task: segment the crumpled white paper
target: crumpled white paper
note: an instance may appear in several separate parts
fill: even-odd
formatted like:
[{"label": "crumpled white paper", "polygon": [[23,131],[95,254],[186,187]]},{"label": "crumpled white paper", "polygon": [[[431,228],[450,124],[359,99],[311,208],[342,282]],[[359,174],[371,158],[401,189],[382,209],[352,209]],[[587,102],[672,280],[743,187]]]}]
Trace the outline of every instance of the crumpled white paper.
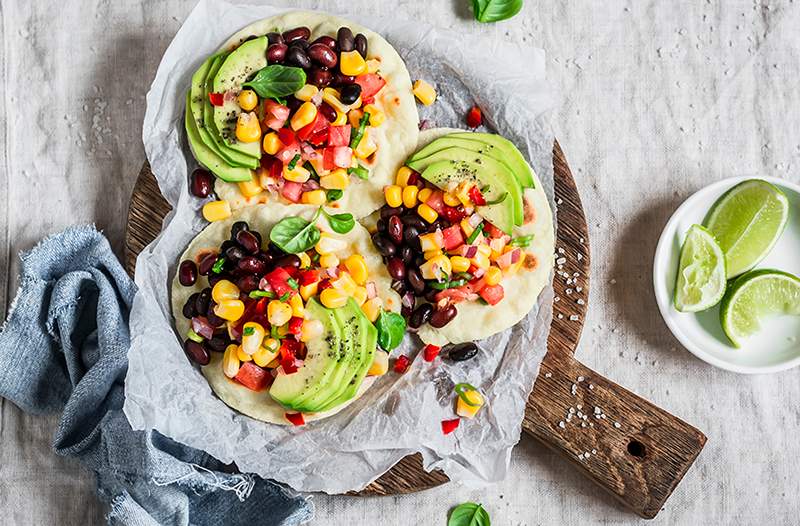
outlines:
[{"label": "crumpled white paper", "polygon": [[[476,485],[503,479],[508,469],[511,449],[519,440],[525,404],[544,354],[552,315],[553,290],[549,285],[541,294],[536,308],[516,327],[479,343],[480,353],[472,360],[456,363],[439,360],[429,364],[416,355],[421,344],[410,336],[391,354],[416,356],[408,372],[402,376],[390,373],[379,379],[365,395],[336,416],[298,428],[266,424],[235,412],[217,399],[200,373],[186,358],[173,328],[168,290],[181,252],[205,224],[199,212],[202,203],[187,192],[187,176],[196,165],[187,147],[183,125],[183,107],[191,75],[199,64],[235,31],[256,20],[287,11],[267,6],[235,6],[222,2],[201,0],[187,19],[165,53],[148,96],[143,135],[147,155],[162,192],[175,209],[166,219],[162,233],[138,256],[135,280],[138,286],[130,321],[132,339],[124,410],[134,429],[154,429],[183,443],[204,450],[224,462],[235,462],[239,469],[283,482],[298,490],[337,493],[362,489],[407,454],[421,452],[426,469],[440,468],[453,480]],[[381,33],[406,60],[412,79],[423,78],[436,85],[440,97],[431,108],[420,107],[421,118],[429,127],[462,127],[467,109],[476,101],[495,130],[513,140],[532,163],[553,205],[552,133],[547,116],[552,103],[545,77],[544,51],[471,36],[468,45],[461,34],[435,29],[421,22],[377,19],[341,14]],[[483,390],[489,403],[475,420],[463,420],[454,434],[442,435],[440,422],[454,417],[453,385],[467,381]]]}]

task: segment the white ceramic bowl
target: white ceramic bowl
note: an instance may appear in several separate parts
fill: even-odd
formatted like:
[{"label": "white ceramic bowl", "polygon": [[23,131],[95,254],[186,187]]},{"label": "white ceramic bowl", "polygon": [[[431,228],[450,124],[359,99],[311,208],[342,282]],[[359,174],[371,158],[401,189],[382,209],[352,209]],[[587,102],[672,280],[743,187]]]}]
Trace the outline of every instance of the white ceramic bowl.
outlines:
[{"label": "white ceramic bowl", "polygon": [[[772,319],[763,324],[762,330],[737,349],[730,343],[722,329],[719,317],[719,306],[700,313],[680,313],[674,307],[672,302],[681,245],[691,224],[700,224],[716,200],[725,192],[737,184],[753,177],[739,177],[718,181],[692,195],[678,208],[665,226],[656,249],[653,273],[655,295],[660,312],[670,330],[686,349],[702,360],[715,366],[735,372],[749,374],[777,372],[800,365],[800,318],[787,316]],[[756,268],[773,268],[800,275],[800,186],[778,178],[758,177],[777,186],[787,195],[790,205],[790,216],[784,233],[770,253]]]}]

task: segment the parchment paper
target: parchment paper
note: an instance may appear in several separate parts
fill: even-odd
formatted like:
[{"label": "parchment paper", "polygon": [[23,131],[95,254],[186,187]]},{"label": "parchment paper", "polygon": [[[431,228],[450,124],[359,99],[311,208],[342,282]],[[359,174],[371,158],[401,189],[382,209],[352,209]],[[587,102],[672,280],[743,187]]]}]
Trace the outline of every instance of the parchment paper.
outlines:
[{"label": "parchment paper", "polygon": [[[161,235],[140,254],[136,270],[137,293],[131,318],[132,343],[126,387],[125,412],[135,429],[154,429],[184,443],[206,451],[225,462],[235,462],[240,469],[284,482],[298,490],[337,493],[363,488],[408,453],[422,452],[426,469],[441,468],[453,480],[475,485],[501,480],[507,472],[511,449],[518,442],[525,403],[545,352],[552,312],[553,288],[544,288],[536,307],[525,320],[512,329],[480,342],[480,354],[469,362],[453,363],[438,360],[431,365],[416,356],[409,371],[401,376],[391,373],[381,378],[361,399],[334,417],[299,428],[265,424],[236,413],[216,398],[199,372],[187,360],[172,326],[168,290],[181,251],[205,224],[199,213],[202,203],[187,193],[187,173],[196,166],[185,142],[182,119],[184,95],[194,69],[231,34],[252,21],[286,11],[266,6],[238,6],[202,0],[188,17],[164,55],[148,96],[143,135],[146,152],[162,192],[175,209],[166,219]],[[467,44],[460,34],[433,29],[423,23],[378,19],[338,12],[377,31],[396,47],[407,63],[412,79],[423,78],[436,85],[440,97],[431,108],[421,108],[421,117],[427,126],[463,127],[464,113],[476,101],[484,110],[484,116],[494,129],[513,140],[529,158],[553,205],[552,134],[547,117],[552,101],[545,77],[544,51],[474,37]],[[482,389],[489,403],[474,420],[463,420],[457,432],[444,437],[439,422],[454,417],[453,384],[466,381]],[[420,343],[408,335],[402,346],[391,354],[415,355]]]}]

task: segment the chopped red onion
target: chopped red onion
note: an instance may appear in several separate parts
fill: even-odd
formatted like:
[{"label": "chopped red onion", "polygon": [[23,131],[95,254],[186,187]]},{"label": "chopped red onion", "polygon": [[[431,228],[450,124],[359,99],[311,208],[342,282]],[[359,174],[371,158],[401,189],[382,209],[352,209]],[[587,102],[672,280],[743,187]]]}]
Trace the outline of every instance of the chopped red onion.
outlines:
[{"label": "chopped red onion", "polygon": [[208,322],[207,318],[200,316],[192,318],[192,330],[199,335],[207,339],[212,339],[214,331],[214,327]]},{"label": "chopped red onion", "polygon": [[470,225],[474,228],[476,228],[483,220],[483,219],[479,214],[475,213],[469,217],[468,221]]},{"label": "chopped red onion", "polygon": [[371,281],[370,281],[366,283],[366,285],[367,295],[368,299],[372,299],[376,297],[377,295],[377,288],[375,283]]}]

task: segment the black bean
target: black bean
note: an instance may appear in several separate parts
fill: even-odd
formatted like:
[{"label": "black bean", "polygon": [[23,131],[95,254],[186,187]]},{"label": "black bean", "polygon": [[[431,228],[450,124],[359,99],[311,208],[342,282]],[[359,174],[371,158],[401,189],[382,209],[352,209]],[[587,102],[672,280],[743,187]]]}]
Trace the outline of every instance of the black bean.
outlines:
[{"label": "black bean", "polygon": [[356,81],[354,76],[349,76],[345,75],[338,71],[335,71],[332,76],[331,85],[335,87],[340,87],[346,85],[352,84]]},{"label": "black bean", "polygon": [[330,122],[334,122],[337,117],[337,111],[331,106],[326,102],[322,102],[318,108],[319,112],[322,113],[323,117]]},{"label": "black bean", "polygon": [[207,349],[201,344],[192,340],[186,340],[184,344],[184,349],[186,354],[190,359],[193,362],[202,366],[207,365],[210,361],[210,355]]},{"label": "black bean", "polygon": [[347,105],[354,104],[358,99],[361,94],[362,89],[359,84],[354,83],[352,84],[345,84],[341,87],[340,94],[340,98],[343,103]]},{"label": "black bean", "polygon": [[279,64],[284,62],[288,49],[287,45],[283,43],[277,43],[269,46],[267,50],[266,55],[269,64]]},{"label": "black bean", "polygon": [[197,266],[193,260],[185,260],[180,263],[178,274],[180,284],[186,287],[194,285],[197,279],[198,271]]},{"label": "black bean", "polygon": [[289,254],[281,257],[274,261],[274,266],[279,267],[288,267],[298,269],[300,269],[301,261],[298,255],[293,254]]},{"label": "black bean", "polygon": [[248,231],[250,230],[247,222],[243,221],[236,221],[231,227],[230,238],[234,240],[239,231],[245,230]]},{"label": "black bean", "polygon": [[403,231],[404,229],[403,224],[399,217],[395,215],[389,218],[387,230],[388,234],[392,239],[395,243],[400,244],[403,242]]},{"label": "black bean", "polygon": [[478,349],[477,345],[472,342],[466,342],[464,343],[454,344],[446,347],[446,348],[443,354],[446,358],[452,361],[464,361],[473,358],[477,355]]},{"label": "black bean", "polygon": [[196,315],[196,307],[197,299],[200,293],[193,293],[188,299],[184,305],[182,309],[182,313],[185,318],[190,319]]},{"label": "black bean", "polygon": [[207,347],[211,350],[215,352],[224,352],[226,348],[230,341],[226,334],[220,333],[221,334],[216,334],[210,339],[206,343]]},{"label": "black bean", "polygon": [[447,325],[457,314],[457,310],[454,304],[449,304],[443,308],[437,308],[432,315],[430,321],[429,320],[430,325],[436,328],[441,328]]},{"label": "black bean", "polygon": [[304,68],[308,68],[311,66],[311,62],[309,58],[304,51],[304,50],[298,47],[292,47],[287,50],[286,55],[285,62],[290,65],[299,67]]},{"label": "black bean", "polygon": [[190,191],[195,197],[202,198],[208,197],[212,193],[213,187],[213,177],[210,172],[201,168],[193,170],[191,177]]},{"label": "black bean", "polygon": [[397,293],[402,296],[406,292],[407,288],[405,281],[401,281],[397,280],[392,282],[391,287]]},{"label": "black bean", "polygon": [[245,257],[245,254],[241,247],[237,246],[233,246],[228,248],[224,253],[225,255],[226,261],[230,261],[236,264],[240,260]]},{"label": "black bean", "polygon": [[383,219],[387,219],[392,216],[400,214],[402,211],[402,207],[395,207],[395,208],[385,205],[380,209],[380,217]]},{"label": "black bean", "polygon": [[243,258],[238,261],[237,268],[245,273],[252,274],[263,274],[266,270],[266,264],[258,258],[252,256],[248,256]]},{"label": "black bean", "polygon": [[362,34],[360,33],[355,36],[354,41],[354,47],[359,53],[363,58],[367,58],[368,47],[368,43],[367,38]]},{"label": "black bean", "polygon": [[388,225],[386,220],[379,218],[376,223],[376,228],[378,232],[382,233],[386,233]]},{"label": "black bean", "polygon": [[258,239],[255,234],[249,231],[241,231],[236,234],[236,241],[242,248],[246,253],[251,254],[257,254],[260,249],[260,243]]},{"label": "black bean", "polygon": [[225,320],[215,314],[214,310],[215,304],[212,300],[209,305],[209,309],[206,313],[206,317],[210,325],[214,327],[218,327],[223,326],[226,322]]},{"label": "black bean", "polygon": [[271,267],[275,258],[271,253],[261,250],[256,257],[262,261],[267,267]]},{"label": "black bean", "polygon": [[388,261],[386,265],[389,273],[392,278],[396,280],[401,280],[405,279],[406,273],[406,268],[405,264],[402,259],[395,257],[391,257]]},{"label": "black bean", "polygon": [[414,258],[414,253],[412,249],[407,245],[403,245],[400,249],[400,256],[403,261],[408,265],[412,263]]},{"label": "black bean", "polygon": [[194,308],[196,314],[203,314],[208,311],[211,300],[211,288],[205,288],[198,294],[196,298],[195,309]]},{"label": "black bean", "polygon": [[226,276],[221,273],[213,273],[213,272],[208,275],[208,281],[210,286],[213,287],[218,282],[224,279],[227,279],[227,276]]},{"label": "black bean", "polygon": [[259,248],[262,244],[262,237],[260,233],[256,231],[251,231],[251,232],[256,239],[259,246]]},{"label": "black bean", "polygon": [[278,258],[286,254],[285,252],[276,245],[270,241],[267,248],[268,252],[273,255],[273,258]]},{"label": "black bean", "polygon": [[307,39],[298,39],[293,41],[289,44],[289,48],[294,47],[298,47],[305,51],[309,48],[310,45]]},{"label": "black bean", "polygon": [[249,274],[241,277],[235,282],[240,291],[247,294],[252,291],[257,289],[260,281],[259,277],[253,274]]},{"label": "black bean", "polygon": [[416,294],[421,296],[425,290],[425,283],[420,274],[417,268],[408,268],[407,271],[407,280]]},{"label": "black bean", "polygon": [[415,308],[409,318],[408,323],[409,327],[417,329],[429,321],[434,310],[433,306],[429,303],[424,303]]},{"label": "black bean", "polygon": [[397,250],[393,242],[388,238],[378,233],[372,235],[372,239],[373,243],[376,248],[383,256],[388,257],[394,256]]},{"label": "black bean", "polygon": [[313,44],[322,44],[334,50],[338,49],[337,48],[337,43],[335,39],[329,36],[325,35],[318,38],[311,43]]},{"label": "black bean", "polygon": [[421,243],[419,238],[420,232],[416,227],[412,226],[408,226],[404,228],[403,238],[406,244],[413,250],[417,252],[421,251]]},{"label": "black bean", "polygon": [[304,101],[302,101],[293,96],[289,96],[286,100],[286,105],[290,110],[290,112],[294,112],[302,105]]},{"label": "black bean", "polygon": [[283,44],[284,42],[283,36],[279,33],[275,32],[271,32],[266,35],[268,39],[268,44],[271,45],[278,43],[279,43]]},{"label": "black bean", "polygon": [[234,246],[238,246],[233,235],[232,235],[231,239],[226,240],[221,244],[219,252],[220,253],[224,254],[229,248]]},{"label": "black bean", "polygon": [[423,296],[426,300],[433,303],[436,302],[436,295],[441,291],[435,290],[437,289],[428,288],[428,289],[424,291]]},{"label": "black bean", "polygon": [[339,51],[344,52],[353,51],[355,44],[355,38],[351,29],[347,27],[340,27],[337,32],[337,42]]},{"label": "black bean", "polygon": [[309,58],[314,62],[324,67],[331,68],[335,67],[338,62],[338,55],[328,46],[321,43],[317,43],[310,46],[306,51]]},{"label": "black bean", "polygon": [[401,221],[407,226],[411,226],[415,227],[418,231],[422,231],[427,229],[427,223],[420,217],[416,213],[412,212],[411,213],[405,214],[401,216]]},{"label": "black bean", "polygon": [[333,74],[329,71],[318,68],[311,68],[307,74],[307,82],[318,87],[319,88],[323,88],[327,86],[332,82]]},{"label": "black bean", "polygon": [[307,27],[301,26],[284,32],[282,35],[283,38],[286,43],[290,43],[294,41],[299,39],[303,39],[308,40],[311,34],[311,30]]},{"label": "black bean", "polygon": [[198,266],[199,268],[199,274],[204,276],[209,274],[214,264],[216,263],[218,256],[216,253],[209,253],[202,258]]}]

